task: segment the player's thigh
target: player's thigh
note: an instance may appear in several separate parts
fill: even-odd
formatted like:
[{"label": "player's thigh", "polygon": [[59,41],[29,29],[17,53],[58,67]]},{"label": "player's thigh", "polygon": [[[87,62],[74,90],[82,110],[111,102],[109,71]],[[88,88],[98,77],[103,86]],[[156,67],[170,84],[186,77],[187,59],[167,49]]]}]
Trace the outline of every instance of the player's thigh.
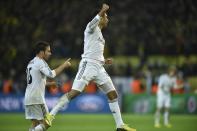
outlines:
[{"label": "player's thigh", "polygon": [[157,108],[161,109],[164,105],[164,99],[163,95],[157,95]]},{"label": "player's thigh", "polygon": [[116,90],[112,81],[110,77],[107,72],[106,72],[104,68],[102,68],[102,69],[98,75],[97,75],[95,80],[94,80],[97,85],[101,91],[102,91],[106,94],[112,91],[115,91]]},{"label": "player's thigh", "polygon": [[87,84],[92,80],[94,79],[97,73],[97,68],[95,64],[85,61],[81,61],[80,64],[78,71],[73,83],[72,89],[82,92]]},{"label": "player's thigh", "polygon": [[165,108],[170,108],[171,104],[171,97],[169,96],[165,96],[165,100],[164,105]]},{"label": "player's thigh", "polygon": [[45,115],[46,115],[47,112],[48,114],[48,106],[47,108],[46,104],[37,104],[33,105],[26,105],[25,107],[25,111],[26,119],[37,120],[43,120]]}]

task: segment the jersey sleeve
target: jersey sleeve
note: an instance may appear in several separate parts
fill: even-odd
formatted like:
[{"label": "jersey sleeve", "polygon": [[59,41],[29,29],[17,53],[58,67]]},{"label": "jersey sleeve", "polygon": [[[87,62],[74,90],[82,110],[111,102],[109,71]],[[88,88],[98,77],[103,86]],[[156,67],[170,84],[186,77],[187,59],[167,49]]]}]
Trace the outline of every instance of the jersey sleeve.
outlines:
[{"label": "jersey sleeve", "polygon": [[159,81],[158,86],[160,88],[162,88],[164,81],[163,76],[160,77],[158,83]]},{"label": "jersey sleeve", "polygon": [[56,75],[55,70],[51,70],[48,65],[49,64],[43,63],[41,63],[39,67],[39,70],[45,75],[50,78],[54,78]]},{"label": "jersey sleeve", "polygon": [[179,88],[178,84],[177,83],[177,79],[175,78],[172,79],[173,87],[175,89]]},{"label": "jersey sleeve", "polygon": [[93,32],[93,31],[98,25],[101,17],[98,15],[97,15],[92,19],[93,20],[89,22],[87,26],[88,33],[89,32]]}]

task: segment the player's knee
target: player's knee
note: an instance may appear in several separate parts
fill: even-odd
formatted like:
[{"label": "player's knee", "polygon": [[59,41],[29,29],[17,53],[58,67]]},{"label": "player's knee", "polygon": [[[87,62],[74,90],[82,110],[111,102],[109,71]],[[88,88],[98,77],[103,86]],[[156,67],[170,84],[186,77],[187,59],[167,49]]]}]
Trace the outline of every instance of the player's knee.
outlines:
[{"label": "player's knee", "polygon": [[107,92],[107,95],[109,101],[117,100],[118,96],[117,92],[114,90],[112,92],[111,90],[108,94]]},{"label": "player's knee", "polygon": [[39,121],[35,119],[30,120],[32,121],[32,127],[37,127],[35,126],[39,125]]},{"label": "player's knee", "polygon": [[165,107],[164,110],[166,112],[170,111],[169,110],[169,107]]},{"label": "player's knee", "polygon": [[161,111],[160,110],[160,109],[157,108],[156,113]]}]

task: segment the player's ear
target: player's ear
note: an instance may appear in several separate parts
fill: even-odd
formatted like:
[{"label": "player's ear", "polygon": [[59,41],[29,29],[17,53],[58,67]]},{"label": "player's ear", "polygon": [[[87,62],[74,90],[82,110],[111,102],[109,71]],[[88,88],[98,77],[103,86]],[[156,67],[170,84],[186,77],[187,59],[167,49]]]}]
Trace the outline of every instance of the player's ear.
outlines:
[{"label": "player's ear", "polygon": [[41,55],[44,56],[45,52],[46,51],[40,51]]}]

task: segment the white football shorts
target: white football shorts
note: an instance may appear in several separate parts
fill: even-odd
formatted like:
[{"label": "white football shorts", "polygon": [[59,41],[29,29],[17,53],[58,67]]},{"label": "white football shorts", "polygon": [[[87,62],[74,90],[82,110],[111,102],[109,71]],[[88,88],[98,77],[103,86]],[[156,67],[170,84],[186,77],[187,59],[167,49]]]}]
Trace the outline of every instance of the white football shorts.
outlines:
[{"label": "white football shorts", "polygon": [[170,94],[160,93],[158,91],[157,96],[157,108],[161,108],[165,107],[166,108],[170,108],[171,104],[171,98]]},{"label": "white football shorts", "polygon": [[78,71],[74,81],[73,84],[72,89],[82,92],[84,90],[85,86],[89,84],[90,81],[94,81],[97,85],[103,92],[107,94],[109,92],[115,90],[115,88],[110,77],[103,67],[103,63],[99,62],[95,61],[97,60],[86,59],[82,59],[79,65]]},{"label": "white football shorts", "polygon": [[26,119],[30,119],[43,120],[45,115],[49,112],[48,110],[48,106],[47,108],[46,104],[36,104],[32,105],[25,105],[25,111]]}]

